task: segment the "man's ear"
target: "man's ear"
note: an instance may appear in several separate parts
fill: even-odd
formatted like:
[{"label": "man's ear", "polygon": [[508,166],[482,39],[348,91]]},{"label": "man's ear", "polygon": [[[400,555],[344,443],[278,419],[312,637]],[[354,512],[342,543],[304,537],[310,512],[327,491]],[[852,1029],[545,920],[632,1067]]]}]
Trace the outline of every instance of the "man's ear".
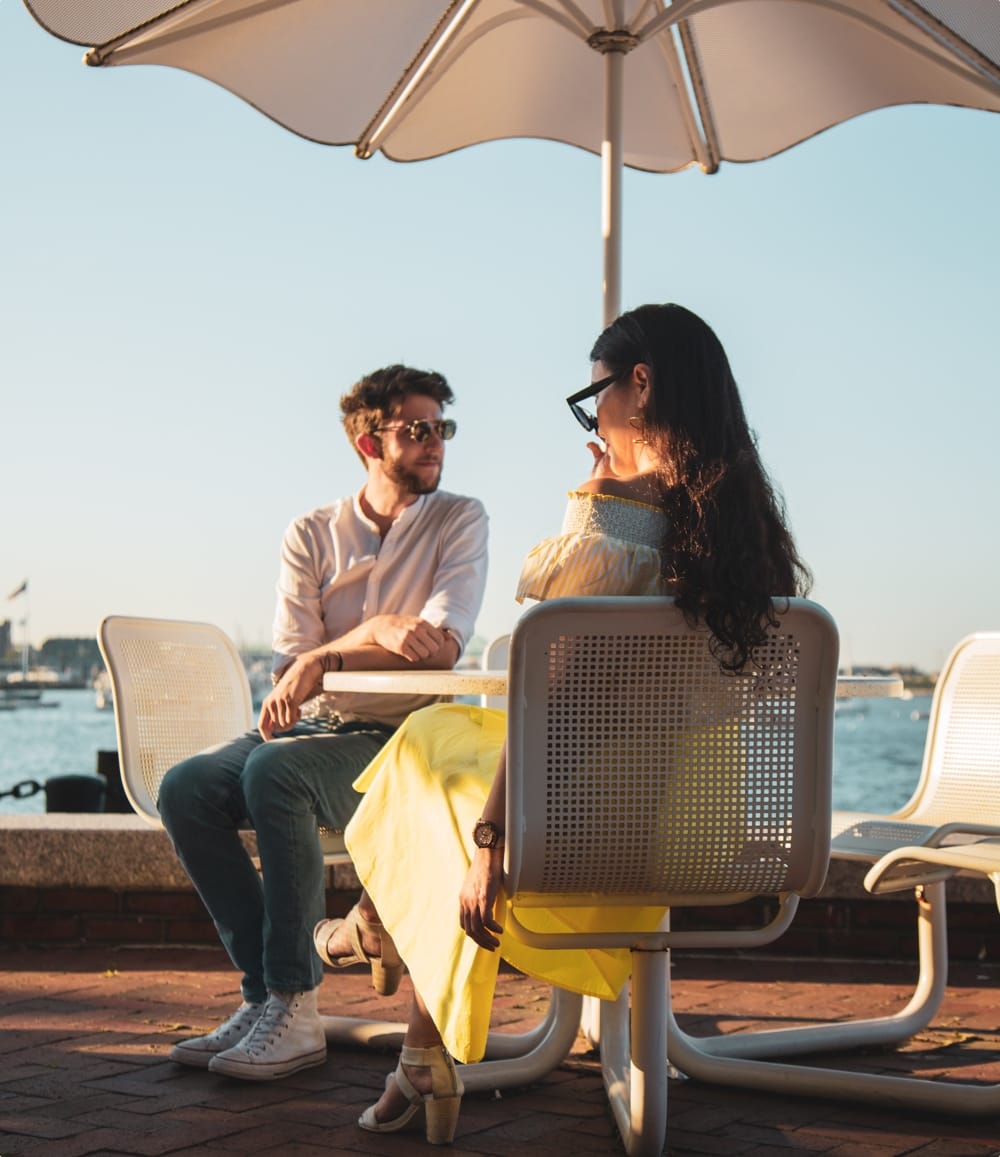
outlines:
[{"label": "man's ear", "polygon": [[382,449],[379,439],[372,435],[367,433],[363,433],[357,438],[356,445],[358,450],[365,458],[382,459]]}]

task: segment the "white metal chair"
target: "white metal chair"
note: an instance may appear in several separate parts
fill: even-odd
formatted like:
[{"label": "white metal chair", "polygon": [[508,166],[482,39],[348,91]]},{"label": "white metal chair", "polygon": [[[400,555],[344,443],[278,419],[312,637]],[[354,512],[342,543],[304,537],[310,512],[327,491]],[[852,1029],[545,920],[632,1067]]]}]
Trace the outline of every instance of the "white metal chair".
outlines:
[{"label": "white metal chair", "polygon": [[[157,807],[158,788],[165,774],[175,763],[210,746],[233,738],[254,726],[249,682],[237,649],[225,633],[211,624],[160,619],[108,616],[99,625],[98,641],[112,684],[120,764],[124,789],[135,811],[150,824],[162,827]],[[341,833],[320,829],[326,862],[349,862]]]},{"label": "white metal chair", "polygon": [[[668,950],[672,946],[738,947],[769,943],[789,926],[799,899],[821,889],[828,864],[832,728],[837,662],[837,629],[824,610],[803,600],[788,600],[752,671],[740,676],[723,673],[710,650],[708,631],[691,627],[670,599],[637,598],[556,599],[527,611],[514,630],[511,646],[508,729],[507,868],[508,930],[536,947],[625,947],[632,950],[631,1015],[624,1000],[602,1006],[601,1051],[605,1086],[629,1154],[661,1154],[665,1137],[669,1000]],[[709,909],[762,895],[778,897],[778,912],[768,925],[750,929],[732,927],[724,915],[703,931],[670,931],[666,919],[654,933],[615,925],[615,911],[635,904]],[[550,904],[606,908],[605,930],[585,933],[542,932],[532,914]]]},{"label": "white metal chair", "polygon": [[[506,670],[509,663],[510,633],[496,636],[490,640],[485,648],[481,657],[481,665],[483,670]],[[506,709],[507,703],[506,695],[487,695],[483,694],[481,698],[481,705],[488,708],[501,709]]]},{"label": "white metal chair", "polygon": [[686,1053],[688,1038],[672,1027],[670,1038],[671,1060],[691,1075],[772,1090],[889,1104],[929,1111],[988,1115],[1000,1112],[1000,1085],[978,1085],[872,1075],[777,1064],[751,1070],[738,1067],[753,1059],[786,1057],[812,1052],[899,1044],[928,1025],[940,1005],[946,988],[948,962],[945,881],[961,871],[991,878],[1000,901],[1000,793],[1000,632],[980,632],[963,639],[952,652],[939,678],[932,703],[921,778],[911,799],[898,812],[887,814],[837,812],[833,814],[831,856],[872,864],[864,884],[873,893],[913,889],[916,902],[919,973],[914,995],[901,1010],[883,1017],[712,1038],[697,1042],[702,1054],[712,1056],[710,1065]]},{"label": "white metal chair", "polygon": [[[111,679],[123,785],[134,810],[152,826],[162,826],[156,804],[160,782],[168,769],[181,759],[237,735],[253,726],[250,690],[245,670],[235,645],[218,627],[203,623],[110,615],[100,623],[97,639]],[[557,989],[544,1019],[528,1033],[491,1035],[489,1062],[476,1066],[465,1082],[469,1090],[496,1087],[496,1067],[507,1084],[525,1084],[559,1064],[572,1046],[579,1021],[581,997]],[[328,1016],[324,1019],[330,1043],[399,1045],[405,1025],[398,1023]],[[320,828],[321,842],[327,864],[350,863],[341,833]]]}]

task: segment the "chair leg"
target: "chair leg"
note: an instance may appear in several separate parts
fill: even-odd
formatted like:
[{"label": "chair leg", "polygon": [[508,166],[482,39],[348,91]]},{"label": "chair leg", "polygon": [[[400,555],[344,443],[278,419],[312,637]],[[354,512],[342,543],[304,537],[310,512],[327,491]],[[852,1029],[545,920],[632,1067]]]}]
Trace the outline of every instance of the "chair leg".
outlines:
[{"label": "chair leg", "polygon": [[679,1028],[668,1009],[668,1045],[672,1061],[690,1077],[713,1084],[758,1090],[781,1095],[794,1095],[834,1099],[945,1115],[992,1116],[1000,1112],[1000,1085],[984,1085],[908,1077],[899,1077],[782,1063],[778,1061],[749,1059],[716,1055],[701,1049],[702,1040],[687,1035]]},{"label": "chair leg", "polygon": [[[913,994],[907,1005],[895,1013],[881,1017],[823,1025],[805,1025],[769,1031],[738,1033],[696,1039],[699,1053],[721,1057],[759,1059],[899,1044],[924,1029],[931,1021],[942,1001],[947,983],[947,914],[944,882],[936,882],[917,890],[918,980]],[[684,1069],[672,1051],[671,1061]]]},{"label": "chair leg", "polygon": [[667,1046],[666,1027],[669,1004],[669,953],[665,951],[632,951],[631,1013],[627,990],[616,1002],[603,1002],[600,1028],[602,1072],[607,1093],[628,1157],[660,1157],[665,1145],[667,1112]]},{"label": "chair leg", "polygon": [[[461,1073],[467,1091],[512,1087],[538,1080],[560,1064],[568,1054],[577,1036],[582,1000],[579,995],[554,987],[545,1017],[534,1028],[522,1033],[489,1033],[485,1061],[462,1066]],[[400,1048],[406,1027],[404,1023],[335,1016],[323,1016],[324,1027],[328,1044],[372,1046],[382,1048]]]},{"label": "chair leg", "polygon": [[689,1076],[710,1083],[776,1093],[820,1097],[949,1115],[990,1116],[1000,1113],[1000,1086],[906,1077],[899,1077],[783,1063],[770,1059],[800,1054],[898,1043],[928,1025],[940,1004],[947,981],[946,908],[943,882],[935,882],[917,890],[920,975],[914,994],[904,1009],[890,1016],[834,1024],[802,1026],[760,1033],[749,1032],[704,1038],[690,1036],[680,1029],[669,1006],[667,1012],[667,1046],[672,1063]]}]

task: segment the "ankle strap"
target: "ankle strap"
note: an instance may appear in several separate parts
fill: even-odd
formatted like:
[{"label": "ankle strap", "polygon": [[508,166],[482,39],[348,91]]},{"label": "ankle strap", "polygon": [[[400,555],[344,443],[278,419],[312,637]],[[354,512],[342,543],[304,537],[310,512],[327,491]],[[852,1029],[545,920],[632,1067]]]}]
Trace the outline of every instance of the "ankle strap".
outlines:
[{"label": "ankle strap", "polygon": [[432,1066],[436,1061],[440,1061],[443,1057],[448,1058],[449,1056],[443,1045],[421,1048],[409,1046],[404,1044],[401,1051],[401,1060],[404,1064],[416,1066]]}]

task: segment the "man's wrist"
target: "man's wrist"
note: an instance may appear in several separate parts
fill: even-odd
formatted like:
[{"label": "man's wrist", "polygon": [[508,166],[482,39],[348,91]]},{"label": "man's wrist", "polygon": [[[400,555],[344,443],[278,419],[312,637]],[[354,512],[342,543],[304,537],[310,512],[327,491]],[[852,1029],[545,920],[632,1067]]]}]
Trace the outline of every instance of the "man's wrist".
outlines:
[{"label": "man's wrist", "polygon": [[320,656],[323,673],[337,673],[343,670],[343,655],[338,651],[329,651],[324,653]]}]

